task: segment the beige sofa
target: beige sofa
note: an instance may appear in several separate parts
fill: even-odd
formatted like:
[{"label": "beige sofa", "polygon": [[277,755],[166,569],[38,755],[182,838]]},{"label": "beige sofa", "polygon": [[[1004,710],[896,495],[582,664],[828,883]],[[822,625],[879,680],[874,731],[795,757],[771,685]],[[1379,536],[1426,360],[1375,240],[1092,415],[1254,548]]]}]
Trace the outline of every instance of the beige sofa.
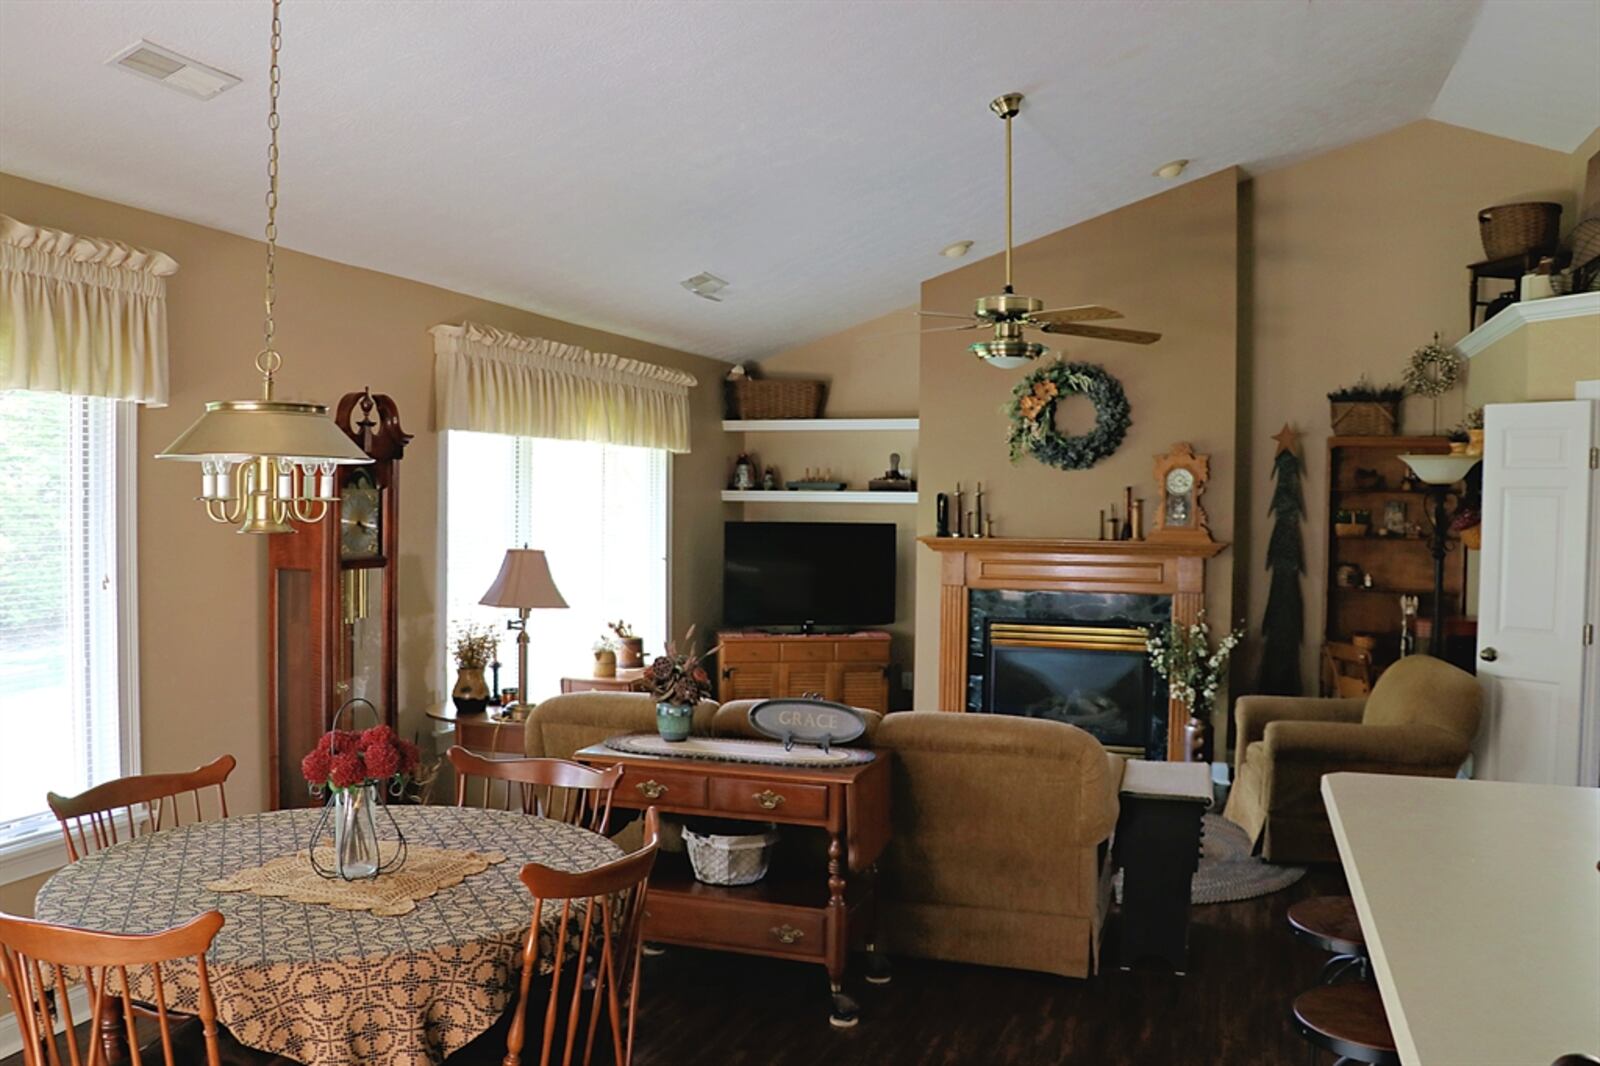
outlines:
[{"label": "beige sofa", "polygon": [[1284,863],[1337,862],[1338,854],[1320,790],[1322,776],[1337,771],[1453,777],[1465,761],[1480,724],[1480,690],[1477,678],[1441,660],[1419,655],[1400,660],[1385,671],[1368,697],[1348,699],[1241,696],[1235,707],[1236,728],[1235,779],[1224,815],[1244,828],[1268,861]]},{"label": "beige sofa", "polygon": [[[1100,932],[1109,902],[1108,842],[1117,819],[1121,764],[1086,733],[1061,723],[1009,717],[936,712],[904,712],[882,717],[868,710],[866,743],[893,753],[893,836],[881,863],[879,939],[884,950],[911,956],[1016,968],[1080,977],[1096,970]],[[643,694],[585,693],[557,696],[537,707],[526,724],[526,749],[530,755],[563,757],[613,734],[654,730],[654,703]],[[693,730],[704,735],[752,735],[746,716],[753,701],[739,701],[716,708],[704,703],[695,712]]]}]

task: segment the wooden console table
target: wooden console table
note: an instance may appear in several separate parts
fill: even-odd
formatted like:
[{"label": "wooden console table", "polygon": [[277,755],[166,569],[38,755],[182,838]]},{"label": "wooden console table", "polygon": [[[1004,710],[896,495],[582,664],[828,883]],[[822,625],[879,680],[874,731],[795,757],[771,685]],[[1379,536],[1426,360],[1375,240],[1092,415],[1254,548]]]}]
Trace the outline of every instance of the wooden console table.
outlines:
[{"label": "wooden console table", "polygon": [[890,836],[890,755],[881,751],[871,763],[839,768],[799,768],[619,753],[598,743],[576,753],[575,760],[600,767],[622,764],[625,772],[615,790],[615,805],[639,810],[654,805],[662,812],[816,828],[827,834],[826,861],[805,862],[795,847],[787,857],[782,842],[765,879],[749,886],[713,886],[695,880],[686,854],[661,852],[651,879],[643,932],[648,941],[752,954],[824,965],[832,994],[831,1023],[842,1028],[856,1024],[860,1008],[842,989],[848,954],[853,946],[869,951],[868,981],[887,981],[886,961],[874,951],[876,864]]}]

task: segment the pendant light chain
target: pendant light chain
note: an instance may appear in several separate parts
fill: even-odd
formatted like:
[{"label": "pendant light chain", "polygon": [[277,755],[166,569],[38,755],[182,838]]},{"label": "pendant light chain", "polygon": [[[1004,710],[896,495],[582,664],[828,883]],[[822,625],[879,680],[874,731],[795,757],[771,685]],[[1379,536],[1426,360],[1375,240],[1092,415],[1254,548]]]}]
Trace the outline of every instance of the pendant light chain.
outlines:
[{"label": "pendant light chain", "polygon": [[269,84],[269,110],[267,124],[269,139],[267,158],[268,190],[266,194],[267,221],[265,226],[266,262],[264,300],[263,349],[256,362],[264,377],[266,396],[271,399],[273,378],[282,361],[274,347],[276,284],[275,272],[277,239],[276,213],[278,202],[279,146],[279,117],[278,106],[281,78],[279,55],[281,47],[281,0],[273,0],[270,47]]}]

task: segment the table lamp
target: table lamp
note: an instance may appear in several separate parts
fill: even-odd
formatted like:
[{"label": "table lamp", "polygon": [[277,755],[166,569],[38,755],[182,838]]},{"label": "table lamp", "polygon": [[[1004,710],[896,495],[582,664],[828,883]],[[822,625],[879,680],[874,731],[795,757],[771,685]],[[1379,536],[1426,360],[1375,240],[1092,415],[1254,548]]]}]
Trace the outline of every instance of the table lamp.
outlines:
[{"label": "table lamp", "polygon": [[1429,548],[1434,560],[1434,578],[1429,655],[1442,659],[1444,654],[1443,609],[1444,562],[1448,548],[1448,517],[1445,508],[1450,486],[1462,480],[1480,460],[1480,456],[1448,454],[1403,454],[1399,456],[1428,487],[1428,496],[1433,508],[1432,533],[1429,540]]},{"label": "table lamp", "polygon": [[567,604],[553,581],[544,551],[523,548],[507,550],[499,574],[479,602],[486,606],[517,608],[518,617],[507,622],[507,628],[518,632],[518,684],[522,704],[528,704],[528,651],[529,639],[526,628],[529,611],[536,608],[568,608]]}]

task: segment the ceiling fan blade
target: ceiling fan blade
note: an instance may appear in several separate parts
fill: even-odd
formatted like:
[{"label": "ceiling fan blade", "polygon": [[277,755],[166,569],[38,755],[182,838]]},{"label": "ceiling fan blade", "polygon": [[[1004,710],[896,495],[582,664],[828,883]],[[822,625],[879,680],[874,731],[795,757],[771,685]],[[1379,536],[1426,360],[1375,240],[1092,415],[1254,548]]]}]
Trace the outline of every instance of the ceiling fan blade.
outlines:
[{"label": "ceiling fan blade", "polygon": [[1122,318],[1122,313],[1099,305],[1083,305],[1081,306],[1035,312],[1029,316],[1030,320],[1037,322],[1061,323]]},{"label": "ceiling fan blade", "polygon": [[934,311],[917,310],[913,313],[920,316],[933,317],[940,317],[964,319],[972,319],[974,316],[970,313],[954,313]]},{"label": "ceiling fan blade", "polygon": [[1065,323],[1058,325],[1043,325],[1039,327],[1045,332],[1081,336],[1096,339],[1139,344],[1151,344],[1162,338],[1160,333],[1136,330],[1069,323]]}]

